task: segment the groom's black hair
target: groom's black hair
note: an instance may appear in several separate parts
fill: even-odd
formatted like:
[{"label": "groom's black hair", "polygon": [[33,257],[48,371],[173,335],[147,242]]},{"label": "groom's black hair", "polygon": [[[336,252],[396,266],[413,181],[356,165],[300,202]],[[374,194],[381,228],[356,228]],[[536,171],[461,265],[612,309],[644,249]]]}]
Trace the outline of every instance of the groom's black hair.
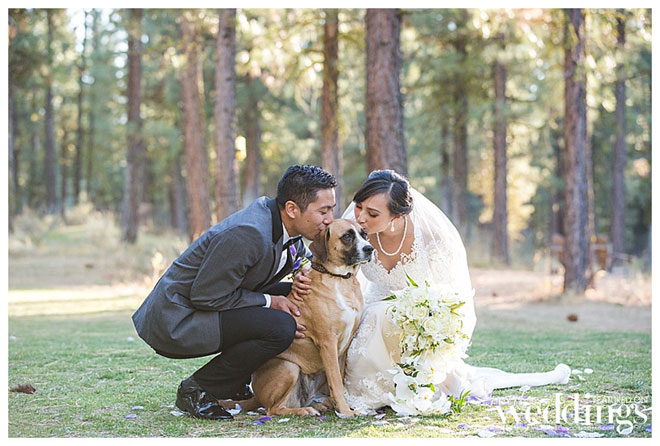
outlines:
[{"label": "groom's black hair", "polygon": [[369,198],[378,194],[385,193],[389,196],[388,204],[388,208],[391,214],[396,216],[409,214],[413,208],[413,204],[410,185],[407,179],[393,170],[377,170],[370,173],[367,179],[353,197],[353,203],[360,203]]},{"label": "groom's black hair", "polygon": [[277,196],[276,200],[280,209],[284,209],[284,206],[287,201],[292,201],[297,204],[301,211],[304,212],[310,203],[316,201],[318,190],[333,188],[337,186],[337,182],[334,176],[321,168],[313,165],[291,165],[285,172],[279,182],[277,188]]}]

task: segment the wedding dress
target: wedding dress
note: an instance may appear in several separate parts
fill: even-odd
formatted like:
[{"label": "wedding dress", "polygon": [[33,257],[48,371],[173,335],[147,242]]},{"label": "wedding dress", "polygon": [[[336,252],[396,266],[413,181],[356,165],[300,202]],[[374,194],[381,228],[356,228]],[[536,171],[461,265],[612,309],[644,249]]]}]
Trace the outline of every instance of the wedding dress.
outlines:
[{"label": "wedding dress", "polygon": [[[468,337],[463,348],[467,350],[476,322],[473,299],[474,291],[471,286],[464,247],[457,230],[440,210],[421,194],[412,189],[414,209],[410,216],[414,227],[414,240],[410,254],[402,254],[400,259],[391,270],[387,271],[376,257],[362,267],[358,275],[365,304],[359,327],[348,349],[344,379],[345,395],[349,406],[359,413],[365,413],[390,404],[390,395],[395,389],[391,371],[400,359],[399,339],[401,332],[387,310],[390,302],[382,300],[407,286],[406,275],[417,281],[434,281],[450,285],[467,298],[463,308],[463,333]],[[563,364],[558,365],[553,371],[542,373],[509,373],[493,368],[470,366],[461,359],[452,363],[451,370],[443,370],[444,381],[435,383],[435,396],[459,395],[468,389],[471,395],[480,399],[488,398],[494,389],[527,385],[532,386],[567,383],[571,368]],[[353,204],[344,212],[344,218],[354,219]],[[463,350],[462,358],[468,357]]]}]

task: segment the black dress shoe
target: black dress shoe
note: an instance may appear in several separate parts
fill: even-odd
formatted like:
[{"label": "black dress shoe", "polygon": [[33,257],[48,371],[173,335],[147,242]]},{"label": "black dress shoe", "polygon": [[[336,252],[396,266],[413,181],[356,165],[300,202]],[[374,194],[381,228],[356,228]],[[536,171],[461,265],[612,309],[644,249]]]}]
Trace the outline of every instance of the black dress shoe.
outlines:
[{"label": "black dress shoe", "polygon": [[254,395],[249,385],[245,384],[243,388],[236,393],[231,399],[234,401],[238,401],[247,400],[253,397]]},{"label": "black dress shoe", "polygon": [[194,417],[198,418],[216,420],[232,420],[233,416],[225,409],[207,392],[203,390],[192,376],[181,382],[177,392],[176,407]]}]

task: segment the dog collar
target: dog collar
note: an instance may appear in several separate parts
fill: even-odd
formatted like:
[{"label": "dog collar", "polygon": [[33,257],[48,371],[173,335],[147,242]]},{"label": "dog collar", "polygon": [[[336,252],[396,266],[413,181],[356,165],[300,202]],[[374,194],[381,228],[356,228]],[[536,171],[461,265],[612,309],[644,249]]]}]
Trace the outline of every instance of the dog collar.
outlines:
[{"label": "dog collar", "polygon": [[339,274],[336,274],[329,271],[322,265],[321,264],[312,262],[311,267],[315,270],[323,274],[328,274],[335,277],[339,277],[344,279],[348,279],[352,277],[353,273],[349,272],[348,273],[343,275]]}]

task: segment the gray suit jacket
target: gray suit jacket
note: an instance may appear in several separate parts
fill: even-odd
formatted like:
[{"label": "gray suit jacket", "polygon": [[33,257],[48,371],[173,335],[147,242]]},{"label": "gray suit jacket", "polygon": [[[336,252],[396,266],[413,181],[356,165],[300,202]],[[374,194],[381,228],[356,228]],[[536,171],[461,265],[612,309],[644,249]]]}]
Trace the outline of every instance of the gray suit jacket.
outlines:
[{"label": "gray suit jacket", "polygon": [[[219,312],[246,307],[263,307],[267,301],[260,291],[275,284],[292,270],[292,260],[290,254],[284,268],[276,275],[283,247],[282,222],[276,202],[262,196],[244,209],[237,212],[211,227],[188,247],[168,268],[132,318],[138,335],[159,353],[174,357],[194,357],[203,356],[217,352],[222,342]],[[309,254],[301,239],[295,245],[297,252]]]}]

